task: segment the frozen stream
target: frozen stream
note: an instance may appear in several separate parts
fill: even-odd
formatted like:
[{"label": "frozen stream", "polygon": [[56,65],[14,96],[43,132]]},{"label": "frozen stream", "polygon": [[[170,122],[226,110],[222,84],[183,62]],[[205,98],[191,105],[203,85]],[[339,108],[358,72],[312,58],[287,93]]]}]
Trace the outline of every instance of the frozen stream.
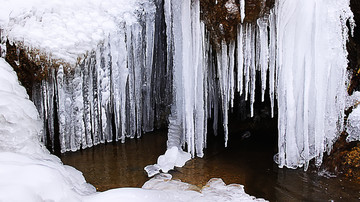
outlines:
[{"label": "frozen stream", "polygon": [[[325,174],[318,174],[310,168],[306,173],[301,169],[293,170],[285,168],[281,169],[271,160],[276,151],[276,128],[263,127],[263,131],[254,131],[250,137],[244,139],[240,138],[245,130],[242,124],[231,127],[229,133],[231,140],[227,148],[218,139],[224,138],[211,136],[203,158],[195,158],[188,162],[184,167],[171,172],[173,178],[202,187],[210,178],[221,177],[226,184],[237,183],[244,185],[246,193],[272,201],[356,201],[360,199],[360,185],[339,177],[330,178]],[[144,171],[143,167],[156,161],[158,155],[163,154],[166,149],[166,131],[159,131],[145,135],[140,139],[130,140],[124,144],[118,143],[97,146],[73,153],[66,153],[61,156],[62,161],[82,171],[87,181],[92,184],[100,191],[118,187],[141,187],[148,179]]]}]

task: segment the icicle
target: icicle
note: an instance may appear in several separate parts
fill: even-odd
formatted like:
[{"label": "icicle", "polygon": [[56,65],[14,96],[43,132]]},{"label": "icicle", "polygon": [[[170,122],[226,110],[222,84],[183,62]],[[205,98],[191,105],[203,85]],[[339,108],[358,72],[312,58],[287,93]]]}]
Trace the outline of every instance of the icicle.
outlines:
[{"label": "icicle", "polygon": [[3,33],[4,33],[3,29],[0,28],[0,57],[5,57],[6,53],[6,46],[5,41],[6,41],[5,37]]},{"label": "icicle", "polygon": [[233,108],[234,102],[233,104],[235,93],[235,88],[236,88],[234,75],[235,73],[234,68],[235,64],[235,41],[231,41],[229,45],[229,76],[228,80],[229,84],[228,83],[229,89],[228,88],[229,93],[228,102],[230,102],[230,107]]},{"label": "icicle", "polygon": [[254,107],[255,97],[256,79],[256,64],[255,57],[256,59],[255,49],[255,45],[254,47],[255,41],[255,37],[256,35],[255,30],[255,26],[253,25],[251,25],[251,32],[250,39],[248,40],[252,41],[249,43],[252,44],[250,50],[251,54],[250,52],[251,57],[249,58],[250,60],[250,73],[249,71],[250,77],[250,114],[252,118],[254,115]]},{"label": "icicle", "polygon": [[[153,105],[154,105],[151,92],[152,90],[152,85],[153,64],[154,52],[155,18],[155,8],[148,5],[148,9],[145,18],[145,34],[144,38],[145,42],[145,60],[143,86],[143,104],[142,102],[143,108],[142,113],[143,119],[142,121],[144,132],[148,132],[154,130],[154,112]],[[142,126],[138,125],[138,130]],[[140,132],[141,134],[141,131],[137,131]]]},{"label": "icicle", "polygon": [[225,41],[222,41],[221,45],[221,49],[217,50],[217,60],[218,74],[220,86],[221,95],[222,103],[222,108],[223,122],[224,132],[225,146],[227,146],[228,136],[228,119],[229,99],[229,64],[228,51],[228,47]]},{"label": "icicle", "polygon": [[270,36],[269,53],[269,93],[271,105],[271,117],[274,117],[275,88],[276,84],[275,74],[276,70],[275,68],[276,66],[276,21],[275,8],[270,10],[269,23]]},{"label": "icicle", "polygon": [[244,54],[243,49],[244,51],[243,36],[243,25],[241,24],[239,24],[237,28],[238,28],[237,33],[237,72],[237,88],[241,96],[243,93],[243,80],[244,58]]},{"label": "icicle", "polygon": [[[168,148],[175,146],[179,147],[187,145],[187,151],[193,155],[203,156],[203,152],[206,129],[206,122],[207,114],[205,105],[206,101],[205,99],[206,95],[204,88],[206,80],[205,78],[203,61],[205,57],[203,53],[203,43],[205,31],[202,31],[200,20],[200,2],[197,0],[195,1],[188,0],[180,2],[165,2],[166,12],[166,18],[168,27],[172,27],[172,32],[168,39],[173,41],[174,45],[174,49],[168,49],[173,56],[173,68],[174,100],[170,117],[170,122],[168,136]],[[181,19],[180,22],[174,19]],[[171,45],[172,41],[167,42]]]},{"label": "icicle", "polygon": [[65,137],[66,139],[65,128],[65,118],[66,120],[65,113],[65,104],[63,101],[65,100],[64,85],[64,72],[63,67],[64,66],[60,65],[58,70],[56,79],[57,81],[57,98],[56,96],[58,107],[57,105],[58,111],[57,115],[58,113],[59,129],[59,134],[61,151],[63,154],[66,150],[66,142]]},{"label": "icicle", "polygon": [[251,37],[252,39],[252,33],[251,24],[247,23],[249,24],[246,24],[246,29],[243,30],[244,32],[245,45],[244,56],[244,78],[245,96],[245,100],[248,100],[250,77],[251,60],[252,56],[251,45],[253,47]]},{"label": "icicle", "polygon": [[259,62],[258,60],[260,70],[261,72],[261,85],[262,83],[261,90],[261,101],[264,102],[265,98],[265,93],[267,81],[267,73],[269,65],[269,57],[268,28],[268,19],[266,15],[265,17],[261,18],[258,19],[257,22],[260,47],[259,48]]},{"label": "icicle", "polygon": [[241,23],[245,22],[244,21],[245,15],[245,0],[240,0],[240,9]]}]

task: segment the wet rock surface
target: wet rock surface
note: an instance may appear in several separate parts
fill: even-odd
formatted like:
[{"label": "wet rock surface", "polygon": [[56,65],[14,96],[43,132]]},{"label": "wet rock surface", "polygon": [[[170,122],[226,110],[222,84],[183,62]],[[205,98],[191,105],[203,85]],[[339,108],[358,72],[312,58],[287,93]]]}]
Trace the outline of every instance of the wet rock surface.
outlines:
[{"label": "wet rock surface", "polygon": [[[237,25],[241,23],[240,6],[239,1],[231,0],[200,0],[201,10],[201,19],[205,24],[210,36],[212,43],[217,46],[224,40],[228,42],[236,38],[237,29]],[[258,18],[262,17],[266,13],[268,13],[271,8],[274,7],[275,0],[245,0],[245,14],[244,23],[254,23]]]}]

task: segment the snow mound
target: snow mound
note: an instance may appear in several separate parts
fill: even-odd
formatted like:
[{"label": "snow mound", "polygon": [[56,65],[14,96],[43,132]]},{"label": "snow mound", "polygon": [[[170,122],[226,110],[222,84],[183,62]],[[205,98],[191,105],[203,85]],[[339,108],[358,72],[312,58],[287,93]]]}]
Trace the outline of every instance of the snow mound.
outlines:
[{"label": "snow mound", "polygon": [[174,193],[174,199],[177,194],[182,193],[182,197],[177,200],[182,201],[217,201],[221,202],[230,201],[267,201],[263,199],[258,199],[245,193],[244,189],[242,185],[234,184],[226,185],[222,179],[216,178],[210,179],[206,185],[200,190],[200,188],[193,188],[197,186],[176,180],[171,180],[167,176],[157,178],[155,177],[144,184],[143,189],[162,190],[167,193]]},{"label": "snow mound", "polygon": [[0,99],[0,110],[0,152],[9,151],[30,154],[43,154],[45,151],[39,141],[39,133],[42,129],[40,120],[38,116],[38,113],[33,103],[29,99],[25,89],[19,84],[16,74],[12,69],[12,67],[2,58],[0,58]]},{"label": "snow mound", "polygon": [[50,159],[41,159],[19,154],[8,152],[0,152],[0,201],[81,201],[81,195],[89,194],[95,192],[95,188],[91,185],[87,184],[81,173],[72,167],[63,165],[60,160],[56,161],[56,157],[49,155]]}]

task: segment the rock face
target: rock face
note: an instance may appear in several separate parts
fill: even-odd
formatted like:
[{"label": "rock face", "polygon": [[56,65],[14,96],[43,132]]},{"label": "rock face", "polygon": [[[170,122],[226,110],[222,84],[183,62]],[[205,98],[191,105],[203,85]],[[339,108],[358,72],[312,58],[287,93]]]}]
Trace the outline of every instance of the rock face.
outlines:
[{"label": "rock face", "polygon": [[[6,44],[7,53],[5,58],[8,63],[12,66],[17,73],[19,80],[26,90],[29,95],[32,95],[32,89],[35,84],[39,84],[45,77],[48,68],[42,68],[41,64],[36,64],[36,62],[35,62],[28,57],[29,54],[23,49],[18,49],[13,45],[11,45],[8,41]],[[42,64],[45,67],[46,65]]]},{"label": "rock face", "polygon": [[264,15],[264,14],[269,12],[272,7],[274,7],[275,0],[245,0],[245,16],[241,16],[240,5],[239,1],[235,0],[200,0],[201,10],[201,20],[205,23],[206,27],[210,34],[210,38],[214,45],[220,46],[222,40],[229,41],[236,39],[237,27],[240,22],[241,24],[241,18],[244,17],[243,23],[249,23],[256,22],[256,20]]}]

